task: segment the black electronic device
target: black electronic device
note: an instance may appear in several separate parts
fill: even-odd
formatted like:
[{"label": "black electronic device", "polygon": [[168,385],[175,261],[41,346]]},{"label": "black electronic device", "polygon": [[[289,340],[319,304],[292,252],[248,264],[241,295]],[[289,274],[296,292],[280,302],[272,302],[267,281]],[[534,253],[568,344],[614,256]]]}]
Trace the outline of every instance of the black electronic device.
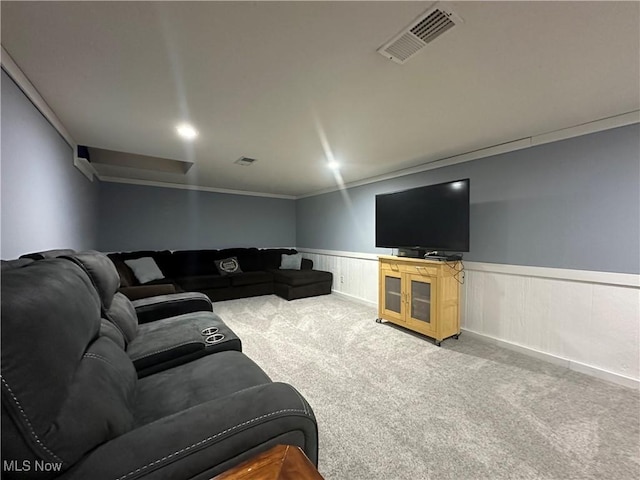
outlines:
[{"label": "black electronic device", "polygon": [[407,251],[417,250],[415,256],[430,258],[424,251],[436,251],[439,256],[450,256],[446,252],[469,252],[470,184],[469,178],[439,184],[420,187],[392,193],[376,195],[376,247],[398,248],[402,256],[414,256]]},{"label": "black electronic device", "polygon": [[429,260],[438,261],[445,261],[449,262],[462,260],[462,254],[450,254],[443,252],[439,252],[431,252],[424,254],[422,258]]},{"label": "black electronic device", "polygon": [[422,249],[404,248],[398,248],[397,256],[401,257],[414,258],[425,258],[427,254],[426,255],[426,250]]}]

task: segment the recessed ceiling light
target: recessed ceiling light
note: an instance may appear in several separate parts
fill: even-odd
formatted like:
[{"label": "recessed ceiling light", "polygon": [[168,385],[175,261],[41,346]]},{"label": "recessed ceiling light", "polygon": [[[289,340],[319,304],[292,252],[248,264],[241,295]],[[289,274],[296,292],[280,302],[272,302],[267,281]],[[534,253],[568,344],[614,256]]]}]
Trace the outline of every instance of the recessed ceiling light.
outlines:
[{"label": "recessed ceiling light", "polygon": [[193,139],[198,136],[198,132],[196,131],[194,127],[188,124],[181,124],[176,127],[176,129],[178,133],[182,138],[190,140]]},{"label": "recessed ceiling light", "polygon": [[340,165],[339,163],[335,161],[332,161],[327,164],[327,167],[331,169],[331,170],[335,170],[339,169]]}]

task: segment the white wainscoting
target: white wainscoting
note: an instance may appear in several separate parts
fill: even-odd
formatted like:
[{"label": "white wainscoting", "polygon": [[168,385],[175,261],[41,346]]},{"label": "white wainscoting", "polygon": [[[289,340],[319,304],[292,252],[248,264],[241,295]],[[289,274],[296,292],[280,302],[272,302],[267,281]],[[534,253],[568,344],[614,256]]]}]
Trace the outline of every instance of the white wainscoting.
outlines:
[{"label": "white wainscoting", "polygon": [[[461,326],[464,331],[482,337],[486,340],[578,371],[634,388],[640,388],[640,275],[469,262],[465,262],[465,283],[462,289]],[[334,276],[333,289],[336,293],[373,306],[377,305],[378,285],[377,254],[298,248],[304,257],[313,260],[315,268],[332,272]]]},{"label": "white wainscoting", "polygon": [[378,284],[378,272],[377,255],[364,253],[317,250],[298,248],[303,257],[311,259],[314,263],[314,269],[333,272],[333,291],[351,298],[356,301],[367,303],[373,306],[377,306]]}]

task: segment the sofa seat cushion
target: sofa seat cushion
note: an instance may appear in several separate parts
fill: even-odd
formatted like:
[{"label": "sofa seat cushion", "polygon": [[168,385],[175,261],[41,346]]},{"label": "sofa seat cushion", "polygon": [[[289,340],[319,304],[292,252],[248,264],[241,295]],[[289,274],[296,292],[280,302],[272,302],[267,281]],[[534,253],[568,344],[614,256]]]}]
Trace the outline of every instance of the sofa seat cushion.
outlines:
[{"label": "sofa seat cushion", "polygon": [[194,276],[182,277],[175,279],[176,283],[186,291],[198,291],[216,288],[225,288],[231,286],[231,281],[229,276],[211,275],[200,275]]},{"label": "sofa seat cushion", "polygon": [[241,274],[235,275],[230,276],[232,286],[239,286],[260,284],[273,282],[273,276],[270,272],[260,271],[253,272],[245,272]]},{"label": "sofa seat cushion", "polygon": [[292,270],[284,269],[282,270],[271,270],[275,282],[293,286],[300,286],[313,284],[323,282],[331,282],[333,277],[331,272],[320,271],[316,270]]},{"label": "sofa seat cushion", "polygon": [[[225,396],[203,401],[189,408],[143,424],[131,432],[95,450],[62,479],[69,480],[104,479],[205,479],[214,478],[230,468],[277,444],[299,446],[312,463],[317,464],[318,442],[317,424],[312,410],[301,394],[288,384],[268,382],[242,389]],[[165,398],[166,393],[177,392],[171,383],[157,382],[158,388],[151,388],[144,395],[144,401],[154,403]],[[210,373],[195,379],[200,387],[209,382]],[[297,478],[294,471],[288,478]],[[196,382],[189,384],[195,388]]]},{"label": "sofa seat cushion", "polygon": [[[241,341],[229,327],[215,314],[211,312],[193,312],[140,325],[138,329],[137,336],[127,347],[127,352],[138,372],[139,378],[174,366],[182,364],[205,355],[226,350],[242,350]],[[217,328],[217,333],[222,334],[225,338],[212,344],[206,341],[208,336],[201,332],[210,327]]]},{"label": "sofa seat cushion", "polygon": [[[262,369],[242,353],[235,351],[227,351],[201,358],[184,365],[160,372],[139,380],[134,414],[137,425],[143,425],[209,401],[215,400],[256,385],[271,383],[270,379]],[[210,414],[215,416],[218,412],[214,411]]]}]

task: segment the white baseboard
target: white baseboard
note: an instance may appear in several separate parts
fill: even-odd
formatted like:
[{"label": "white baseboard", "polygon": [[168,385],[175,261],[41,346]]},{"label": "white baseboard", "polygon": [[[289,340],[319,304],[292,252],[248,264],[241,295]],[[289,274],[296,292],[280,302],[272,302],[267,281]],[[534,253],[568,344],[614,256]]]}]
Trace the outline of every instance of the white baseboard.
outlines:
[{"label": "white baseboard", "polygon": [[348,300],[377,309],[377,302],[372,302],[362,298],[342,292],[336,290],[332,290],[332,294],[345,299]]},{"label": "white baseboard", "polygon": [[464,335],[474,337],[507,349],[541,360],[601,379],[616,384],[635,389],[640,389],[640,381],[635,379],[567,359],[519,345],[487,335],[462,328]]}]

